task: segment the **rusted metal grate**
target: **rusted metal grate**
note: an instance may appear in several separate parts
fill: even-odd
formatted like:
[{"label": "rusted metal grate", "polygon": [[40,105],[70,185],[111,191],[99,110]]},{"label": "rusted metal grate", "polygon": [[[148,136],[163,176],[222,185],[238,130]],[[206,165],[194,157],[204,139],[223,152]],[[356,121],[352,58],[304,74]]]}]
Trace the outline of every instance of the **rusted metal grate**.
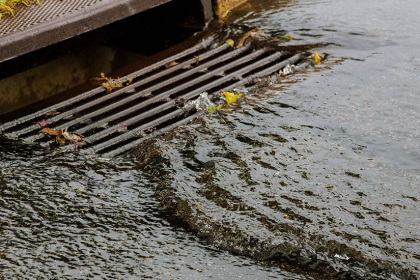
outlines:
[{"label": "rusted metal grate", "polygon": [[[236,87],[251,84],[258,78],[267,76],[291,64],[297,65],[297,70],[307,67],[305,54],[276,50],[272,48],[262,48],[255,50],[250,44],[238,49],[234,49],[227,43],[215,45],[212,38],[208,38],[197,45],[159,62],[133,72],[120,79],[125,83],[131,78],[135,79],[132,84],[109,93],[102,87],[98,87],[62,102],[36,112],[5,123],[0,126],[0,132],[9,138],[20,139],[26,142],[36,142],[42,145],[49,145],[55,142],[48,136],[38,132],[42,127],[38,122],[44,118],[50,128],[65,128],[86,136],[82,149],[94,153],[99,153],[110,157],[123,153],[141,143],[144,139],[169,130],[186,123],[200,115],[202,111],[185,110],[184,105],[186,101],[194,99],[203,92],[208,92],[210,96],[220,92],[230,90]],[[48,113],[57,111],[60,113],[54,116],[46,117]],[[175,61],[179,63],[168,68],[169,63]],[[149,134],[152,127],[154,132]]]}]

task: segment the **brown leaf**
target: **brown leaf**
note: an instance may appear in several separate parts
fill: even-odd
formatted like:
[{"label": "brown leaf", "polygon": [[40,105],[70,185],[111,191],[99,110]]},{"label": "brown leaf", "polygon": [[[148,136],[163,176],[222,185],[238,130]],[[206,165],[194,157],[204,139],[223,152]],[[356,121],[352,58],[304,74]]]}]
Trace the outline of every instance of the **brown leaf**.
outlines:
[{"label": "brown leaf", "polygon": [[105,89],[106,87],[107,93],[110,93],[113,89],[113,87],[108,83],[102,83],[102,85]]},{"label": "brown leaf", "polygon": [[56,136],[59,135],[59,131],[57,130],[56,130],[49,128],[44,128],[38,132],[43,133],[44,133]]},{"label": "brown leaf", "polygon": [[61,128],[57,130],[56,130],[49,128],[44,128],[38,132],[48,134],[55,136],[56,136],[56,143],[61,146],[68,144],[83,142],[84,142],[83,137],[83,135],[76,134],[68,131]]},{"label": "brown leaf", "polygon": [[54,111],[50,112],[48,112],[44,115],[47,116],[54,116],[60,114],[60,112]]},{"label": "brown leaf", "polygon": [[167,64],[166,65],[167,69],[168,68],[178,65],[179,63],[175,61],[173,61]]},{"label": "brown leaf", "polygon": [[126,84],[126,86],[130,85],[132,83],[133,79],[132,77],[130,78],[129,79],[129,80]]},{"label": "brown leaf", "polygon": [[71,132],[65,131],[61,128],[59,130],[59,136],[65,137],[63,138],[68,141],[73,143],[83,141],[82,137],[81,136]]},{"label": "brown leaf", "polygon": [[260,29],[254,29],[248,32],[242,37],[238,43],[237,48],[239,48],[243,47],[243,46],[245,42],[250,36],[254,36],[259,33],[262,34],[264,34],[264,31]]}]

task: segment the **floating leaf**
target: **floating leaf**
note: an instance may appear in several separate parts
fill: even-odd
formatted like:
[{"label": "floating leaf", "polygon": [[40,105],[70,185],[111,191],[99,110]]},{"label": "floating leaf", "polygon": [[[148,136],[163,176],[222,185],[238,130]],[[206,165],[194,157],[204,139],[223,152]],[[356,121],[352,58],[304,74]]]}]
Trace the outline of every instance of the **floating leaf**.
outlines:
[{"label": "floating leaf", "polygon": [[58,131],[59,130],[55,130],[50,128],[44,128],[38,132],[43,133],[44,133],[56,136],[59,134]]},{"label": "floating leaf", "polygon": [[49,134],[55,136],[56,136],[56,141],[58,145],[63,146],[67,144],[77,143],[79,142],[83,142],[83,138],[82,140],[83,135],[79,135],[68,131],[61,128],[57,130],[56,130],[49,128],[45,128],[38,132],[43,133]]},{"label": "floating leaf", "polygon": [[45,119],[41,119],[43,120],[37,121],[37,124],[41,125],[43,127],[48,126],[48,123]]},{"label": "floating leaf", "polygon": [[168,62],[167,67],[172,67],[178,65],[179,63],[175,61],[173,61],[169,63]]},{"label": "floating leaf", "polygon": [[232,47],[234,47],[234,41],[231,39],[226,39],[228,40],[224,41]]},{"label": "floating leaf", "polygon": [[223,105],[218,105],[220,106],[209,106],[208,109],[209,112],[212,113],[217,110],[222,108]]},{"label": "floating leaf", "polygon": [[294,37],[291,35],[284,35],[280,37],[282,39],[286,41],[294,40]]},{"label": "floating leaf", "polygon": [[322,59],[321,58],[318,54],[317,51],[317,49],[314,54],[314,59],[315,65],[316,65],[320,64]]},{"label": "floating leaf", "polygon": [[237,48],[239,48],[243,47],[245,42],[250,36],[254,36],[258,34],[264,34],[264,31],[260,29],[253,29],[245,34],[240,40],[237,46]]},{"label": "floating leaf", "polygon": [[243,96],[243,94],[236,94],[229,92],[222,92],[222,93],[225,97],[226,102],[229,104],[239,101],[237,100]]}]

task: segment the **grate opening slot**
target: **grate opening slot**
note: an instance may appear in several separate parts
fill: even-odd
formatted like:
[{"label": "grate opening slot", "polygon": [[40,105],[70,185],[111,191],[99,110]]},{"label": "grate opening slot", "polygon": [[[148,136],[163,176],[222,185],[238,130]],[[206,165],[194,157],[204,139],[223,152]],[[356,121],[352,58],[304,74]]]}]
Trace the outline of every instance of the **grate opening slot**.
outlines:
[{"label": "grate opening slot", "polygon": [[[127,125],[127,131],[124,127],[120,122],[113,123],[111,126],[120,126],[120,130],[115,130],[111,133],[94,143],[97,145],[110,140],[116,136],[117,136],[130,131],[130,130],[140,128],[138,127],[144,126],[146,127],[155,120],[159,118],[162,118],[169,115],[175,111],[179,109],[175,107],[171,107],[171,108],[156,114],[143,119],[135,123]],[[87,147],[92,146],[92,144],[88,142]],[[150,128],[151,127],[144,129],[146,130]]]},{"label": "grate opening slot", "polygon": [[129,145],[139,140],[143,139],[147,139],[148,137],[153,135],[155,131],[158,131],[167,128],[176,123],[194,115],[195,115],[196,111],[194,111],[189,114],[185,116],[186,115],[181,115],[174,118],[169,119],[159,124],[154,127],[155,129],[152,131],[148,133],[141,134],[141,136],[135,136],[128,138],[125,140],[111,145],[105,148],[101,149],[101,153],[107,153],[111,151],[113,151],[123,146]]},{"label": "grate opening slot", "polygon": [[193,73],[193,74],[189,76],[179,80],[175,82],[164,87],[163,87],[151,92],[154,96],[156,96],[168,91],[174,88],[179,87],[181,88],[187,86],[190,81],[198,78],[203,76],[206,73]]},{"label": "grate opening slot", "polygon": [[194,114],[192,114],[185,118],[182,118],[178,121],[158,129],[156,131],[141,138],[133,141],[125,145],[118,146],[118,148],[116,148],[103,154],[104,157],[113,157],[117,155],[121,154],[139,145],[144,141],[153,137],[155,137],[162,134],[172,130],[180,126],[187,124],[193,120],[205,113],[203,111],[199,111]]},{"label": "grate opening slot", "polygon": [[97,144],[92,145],[89,149],[94,152],[100,151],[106,148],[117,144],[127,140],[134,137],[138,137],[138,135],[142,135],[144,131],[150,129],[150,127],[155,127],[170,120],[174,118],[180,117],[185,114],[185,111],[181,109],[177,109],[172,112],[160,118],[155,119],[152,121],[135,128],[120,135],[112,138],[107,141]]},{"label": "grate opening slot", "polygon": [[263,53],[261,56],[252,61],[247,62],[242,64],[236,65],[232,68],[226,71],[226,74],[229,74],[239,70],[253,64],[255,64],[253,68],[248,72],[241,75],[243,76],[247,75],[247,73],[253,72],[256,70],[254,69],[266,67],[271,64],[271,65],[275,63],[275,61],[286,59],[284,58],[288,56],[286,54],[280,57],[274,61],[269,62],[269,63],[258,65],[261,60],[268,57],[273,54],[267,53]]},{"label": "grate opening slot", "polygon": [[[243,75],[244,78],[248,77],[261,71],[262,71],[267,68],[275,65],[284,61],[286,61],[293,56],[291,54],[286,57],[280,59],[272,62],[266,65],[258,67],[247,73]],[[303,60],[298,60],[292,64],[296,65],[302,61]]]},{"label": "grate opening slot", "polygon": [[220,77],[211,77],[195,85],[184,89],[176,93],[175,93],[169,97],[170,99],[174,100],[178,98],[182,98],[182,97],[190,92],[195,90],[196,88],[200,88],[206,86],[206,85],[217,81],[220,80]]},{"label": "grate opening slot", "polygon": [[[148,92],[139,92],[125,99],[119,101],[112,105],[104,107],[100,109],[96,112],[92,112],[79,118],[73,120],[64,124],[67,128],[79,122],[84,122],[84,120],[88,119],[96,115],[107,111],[113,108],[134,100],[140,96]],[[156,100],[165,100],[171,95],[183,88],[183,86],[181,85],[170,90],[145,102],[148,106],[148,103],[156,102]],[[214,72],[211,72],[188,82],[192,86],[205,80],[215,74]],[[255,52],[241,58],[237,61],[238,63],[253,59],[255,57],[259,56],[264,50],[260,50]],[[245,47],[240,49],[233,51],[228,56],[235,56],[247,50]],[[42,136],[28,138],[27,141],[33,141]],[[135,108],[147,106],[142,104],[137,104]],[[120,115],[124,112],[121,112],[116,115]],[[229,65],[224,67],[229,69]],[[129,110],[135,110],[133,107]],[[127,87],[131,89],[131,85]],[[102,125],[100,122],[98,126]],[[168,80],[167,83],[171,83]],[[159,85],[159,87],[164,85]]]},{"label": "grate opening slot", "polygon": [[[232,71],[229,69],[235,68],[235,63],[239,60],[251,54],[257,54],[252,58],[255,60],[259,59],[260,57],[265,55],[265,51],[263,50],[259,50],[255,52],[254,52],[247,50],[246,52],[237,57],[234,57],[230,59],[223,61],[220,62],[210,67],[209,68],[210,71],[216,70],[225,66],[232,66],[225,71]],[[241,62],[241,64],[245,64],[248,62]]]},{"label": "grate opening slot", "polygon": [[[207,90],[212,87],[218,86],[222,82],[229,81],[242,73],[245,73],[254,68],[255,65],[262,65],[266,64],[283,56],[283,53],[275,53],[262,60],[257,63],[254,63],[254,65],[250,65],[236,72],[222,78],[211,83],[196,89],[182,96],[185,99],[189,99],[193,98],[197,96],[202,92]],[[106,135],[102,133],[101,137],[92,135],[89,141],[95,141]],[[160,106],[171,106],[175,104],[174,100],[166,102],[168,103],[162,105]],[[109,129],[108,128],[107,133],[110,133],[117,128],[113,127]],[[240,80],[239,82],[234,85],[244,83]],[[114,139],[114,141],[122,141],[118,139]],[[83,133],[83,131],[78,131],[79,133]],[[155,108],[158,109],[159,107]]]},{"label": "grate opening slot", "polygon": [[[31,120],[38,119],[43,116],[49,112],[59,111],[66,107],[70,105],[89,98],[104,92],[105,91],[102,87],[98,87],[71,98],[48,107],[40,110],[7,122],[0,125],[0,132],[3,132],[8,129],[20,124]],[[171,57],[162,60],[156,63],[136,71],[120,79],[124,82],[126,82],[131,78],[136,78],[148,73],[152,72],[160,68],[174,60],[178,59],[196,52],[207,48],[213,43],[214,39],[213,37],[208,37],[199,44],[183,51]],[[230,48],[230,45],[225,43],[218,48],[209,51],[210,54],[213,51],[218,51]],[[9,135],[6,135],[12,138],[15,138],[19,136],[18,134],[13,134]],[[40,128],[35,126],[34,129]]]}]

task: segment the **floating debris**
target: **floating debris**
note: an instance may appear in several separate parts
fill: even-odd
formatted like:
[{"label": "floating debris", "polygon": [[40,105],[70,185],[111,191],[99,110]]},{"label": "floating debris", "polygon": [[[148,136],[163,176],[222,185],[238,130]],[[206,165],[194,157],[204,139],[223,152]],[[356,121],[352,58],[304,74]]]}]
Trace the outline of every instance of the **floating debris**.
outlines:
[{"label": "floating debris", "polygon": [[288,64],[287,66],[282,69],[284,70],[280,70],[279,75],[282,76],[286,76],[290,74],[294,73],[296,67],[297,66],[293,65]]},{"label": "floating debris", "polygon": [[38,124],[43,127],[44,127],[48,126],[48,122],[44,119],[43,119],[39,121],[37,121],[37,125]]},{"label": "floating debris", "polygon": [[349,260],[350,259],[347,255],[343,254],[335,254],[335,256],[333,257],[343,260]]},{"label": "floating debris", "polygon": [[321,63],[322,59],[318,54],[317,49],[314,54],[314,61],[315,65],[317,65]]},{"label": "floating debris", "polygon": [[222,92],[222,93],[224,96],[227,103],[229,104],[237,102],[241,97],[243,97],[244,94],[237,94],[230,92]]},{"label": "floating debris", "polygon": [[192,110],[193,109],[200,111],[198,110],[203,110],[212,113],[217,110],[223,107],[223,105],[215,105],[210,99],[207,92],[204,92],[200,94],[200,95],[196,100],[190,101],[184,106],[184,110],[187,112]]},{"label": "floating debris", "polygon": [[116,88],[121,88],[125,86],[127,86],[131,84],[133,80],[133,78],[129,78],[128,82],[125,84],[121,81],[119,77],[116,79],[106,77],[104,73],[101,73],[101,77],[97,77],[91,78],[91,81],[95,81],[103,83],[101,84],[107,91],[107,93],[109,93]]},{"label": "floating debris", "polygon": [[189,103],[194,105],[196,110],[203,110],[207,111],[208,110],[210,106],[214,106],[214,105],[210,99],[207,92],[204,92],[200,94],[198,98],[194,100],[189,102]]},{"label": "floating debris", "polygon": [[217,106],[209,106],[208,111],[211,113],[215,112],[215,111],[220,109],[224,106],[223,105],[219,105]]},{"label": "floating debris", "polygon": [[166,63],[166,68],[168,68],[178,65],[179,63],[175,61],[173,61],[171,62],[167,64]]},{"label": "floating debris", "polygon": [[237,48],[239,48],[243,47],[245,42],[249,37],[254,36],[258,34],[264,34],[264,31],[260,29],[254,29],[248,32],[242,37],[238,43]]},{"label": "floating debris", "polygon": [[131,76],[128,81],[125,85],[127,86],[131,84],[133,80],[133,79]]},{"label": "floating debris", "polygon": [[60,128],[56,130],[49,128],[44,128],[38,132],[48,134],[55,136],[56,136],[56,142],[59,146],[63,146],[67,144],[76,144],[82,142],[84,142],[83,137],[83,135],[76,134],[71,132],[68,132],[67,129]]},{"label": "floating debris", "polygon": [[234,41],[231,39],[228,39],[224,42],[228,43],[231,47],[234,47]]},{"label": "floating debris", "polygon": [[284,35],[279,37],[281,38],[281,39],[285,41],[295,40],[293,39],[295,38],[291,35]]},{"label": "floating debris", "polygon": [[117,124],[121,125],[122,129],[119,130],[119,132],[123,132],[128,130],[128,127],[126,123],[124,122],[120,122]]},{"label": "floating debris", "polygon": [[61,113],[57,111],[50,111],[52,112],[48,112],[44,115],[47,116],[48,118],[48,116],[52,117]]}]

